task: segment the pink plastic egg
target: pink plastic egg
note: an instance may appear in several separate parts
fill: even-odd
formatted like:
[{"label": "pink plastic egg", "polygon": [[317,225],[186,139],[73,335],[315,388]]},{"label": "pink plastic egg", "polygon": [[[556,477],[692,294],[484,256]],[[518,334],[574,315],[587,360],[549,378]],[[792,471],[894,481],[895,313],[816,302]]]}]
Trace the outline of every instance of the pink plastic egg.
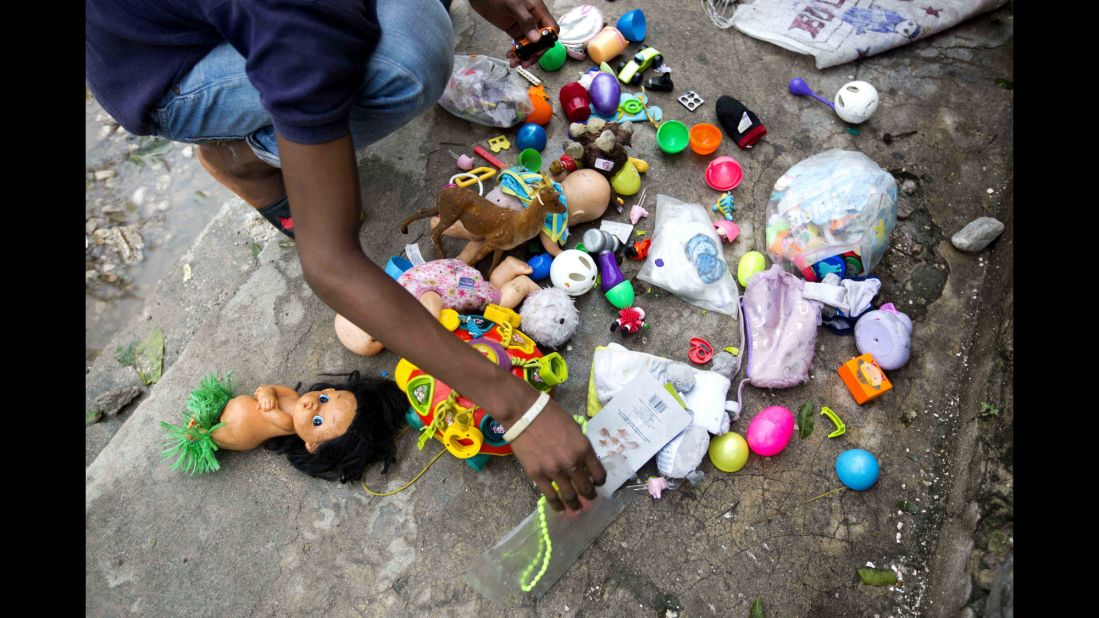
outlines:
[{"label": "pink plastic egg", "polygon": [[787,408],[780,406],[771,406],[760,411],[751,421],[746,433],[747,441],[751,450],[761,456],[772,456],[781,452],[788,444],[793,434],[795,422],[794,415]]}]

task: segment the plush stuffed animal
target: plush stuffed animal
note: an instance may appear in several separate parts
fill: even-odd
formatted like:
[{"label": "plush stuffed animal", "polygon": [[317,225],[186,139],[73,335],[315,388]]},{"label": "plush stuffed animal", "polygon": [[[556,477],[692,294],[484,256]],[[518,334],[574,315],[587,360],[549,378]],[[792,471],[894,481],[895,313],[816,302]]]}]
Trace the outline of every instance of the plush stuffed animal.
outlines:
[{"label": "plush stuffed animal", "polygon": [[[582,167],[596,170],[609,179],[619,172],[630,158],[624,147],[629,146],[632,138],[633,126],[631,122],[617,123],[609,123],[597,118],[592,118],[586,124],[572,123],[569,128],[569,135],[576,141],[565,141],[564,152]],[[553,170],[555,166],[551,164],[551,174],[560,172]]]},{"label": "plush stuffed animal", "polygon": [[549,287],[527,297],[520,312],[522,329],[537,342],[548,347],[557,348],[570,339],[577,329],[579,322],[579,315],[574,305],[573,298],[564,291],[555,287]]}]

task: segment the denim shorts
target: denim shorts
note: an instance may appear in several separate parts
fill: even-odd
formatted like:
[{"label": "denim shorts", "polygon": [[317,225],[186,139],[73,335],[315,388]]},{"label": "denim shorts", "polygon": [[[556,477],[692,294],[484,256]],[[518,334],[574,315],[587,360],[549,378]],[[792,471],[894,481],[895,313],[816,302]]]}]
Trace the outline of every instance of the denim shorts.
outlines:
[{"label": "denim shorts", "polygon": [[[441,0],[383,0],[378,3],[377,13],[382,35],[365,69],[366,76],[358,99],[352,106],[350,127],[357,152],[384,137],[409,121],[438,100],[448,82],[453,62],[454,36],[449,15]],[[272,119],[261,104],[259,93],[252,85],[245,72],[245,59],[227,42],[214,49],[188,72],[158,104],[153,113],[156,134],[175,141],[194,143],[245,139],[260,159],[276,167],[281,167]]]}]

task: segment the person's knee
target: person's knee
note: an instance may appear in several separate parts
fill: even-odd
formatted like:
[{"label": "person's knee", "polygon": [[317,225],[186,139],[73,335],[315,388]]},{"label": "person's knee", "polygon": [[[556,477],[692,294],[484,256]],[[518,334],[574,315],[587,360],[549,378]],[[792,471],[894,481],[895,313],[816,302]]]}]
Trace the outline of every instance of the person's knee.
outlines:
[{"label": "person's knee", "polygon": [[417,82],[417,87],[421,89],[418,99],[421,105],[425,107],[432,105],[442,96],[450,77],[454,58],[453,37],[449,21],[445,24],[427,29],[433,34],[416,40],[417,53],[406,58],[404,67]]},{"label": "person's knee", "polygon": [[378,84],[381,98],[402,99],[422,108],[432,105],[440,98],[449,80],[454,56],[454,34],[449,15],[438,0],[421,0],[398,5],[389,5],[389,8],[379,7],[379,17],[382,21],[383,39],[377,52],[384,62],[378,76],[389,84]]}]

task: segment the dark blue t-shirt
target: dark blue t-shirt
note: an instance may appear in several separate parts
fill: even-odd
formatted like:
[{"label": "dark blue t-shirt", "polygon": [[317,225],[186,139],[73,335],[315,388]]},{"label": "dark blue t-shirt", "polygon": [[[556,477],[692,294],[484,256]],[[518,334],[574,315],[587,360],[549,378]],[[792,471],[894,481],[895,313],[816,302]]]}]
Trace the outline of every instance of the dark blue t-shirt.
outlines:
[{"label": "dark blue t-shirt", "polygon": [[262,105],[272,117],[276,130],[294,142],[313,144],[334,140],[348,131],[351,106],[363,84],[366,66],[380,36],[374,0],[86,0],[86,75],[91,90],[103,108],[131,133],[142,135],[153,133],[150,112],[171,88],[212,49],[227,40],[246,60],[247,77],[260,93]]}]

